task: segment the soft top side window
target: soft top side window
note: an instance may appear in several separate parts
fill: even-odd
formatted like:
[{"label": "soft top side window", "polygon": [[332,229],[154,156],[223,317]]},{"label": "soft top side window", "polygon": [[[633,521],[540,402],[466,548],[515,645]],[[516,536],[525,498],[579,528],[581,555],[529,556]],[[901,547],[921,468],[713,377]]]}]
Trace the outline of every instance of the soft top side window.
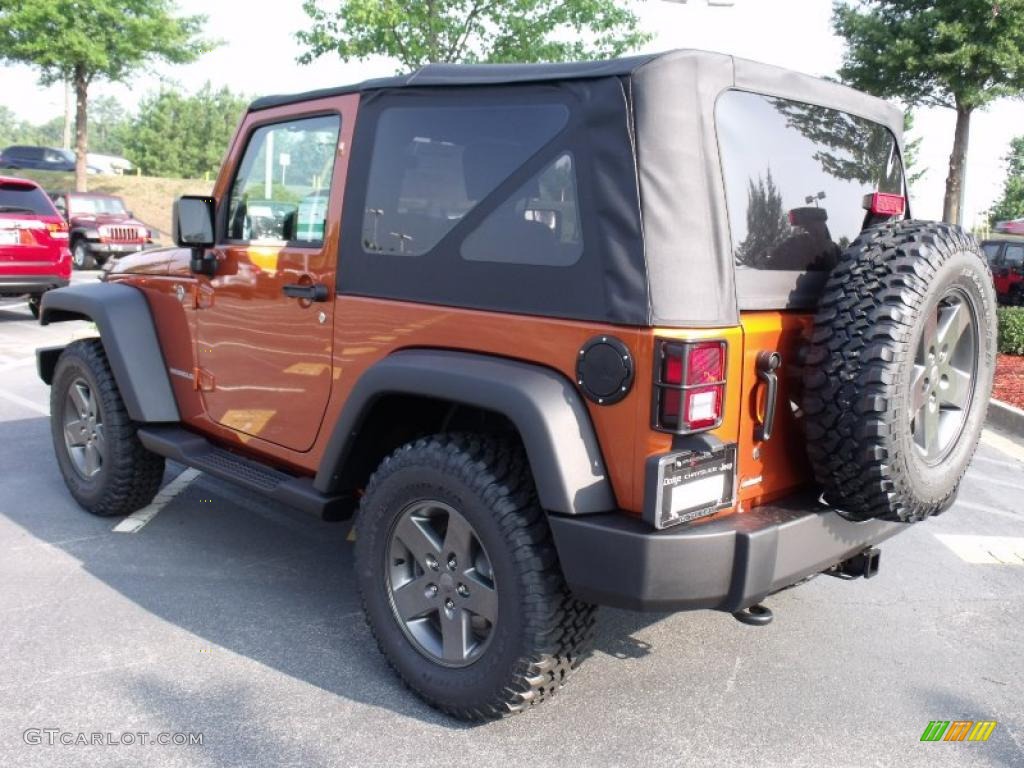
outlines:
[{"label": "soft top side window", "polygon": [[430,251],[467,213],[564,128],[569,120],[569,111],[563,104],[495,104],[474,106],[431,105],[387,108],[379,116],[370,166],[361,242],[366,253],[420,255]]}]

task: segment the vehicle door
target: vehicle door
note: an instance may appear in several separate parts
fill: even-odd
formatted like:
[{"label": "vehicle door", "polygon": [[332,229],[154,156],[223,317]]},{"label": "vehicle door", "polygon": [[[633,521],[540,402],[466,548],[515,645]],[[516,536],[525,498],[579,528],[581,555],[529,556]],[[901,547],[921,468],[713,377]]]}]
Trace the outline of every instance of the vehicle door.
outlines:
[{"label": "vehicle door", "polygon": [[237,161],[219,200],[217,216],[216,274],[211,278],[200,277],[197,314],[197,381],[208,417],[230,429],[301,452],[312,447],[326,409],[332,382],[333,321],[339,232],[348,153],[358,96],[347,95],[308,103],[304,112],[273,110],[248,114],[231,155]]}]

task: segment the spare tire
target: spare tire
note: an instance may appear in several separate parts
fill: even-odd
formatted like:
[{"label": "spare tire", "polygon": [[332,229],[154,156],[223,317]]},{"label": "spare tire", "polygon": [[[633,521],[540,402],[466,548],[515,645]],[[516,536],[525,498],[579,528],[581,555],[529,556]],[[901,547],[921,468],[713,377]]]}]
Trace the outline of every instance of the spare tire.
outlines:
[{"label": "spare tire", "polygon": [[989,402],[996,355],[996,301],[991,273],[975,239],[959,228],[936,222],[902,220],[868,228],[851,244],[829,276],[818,306],[803,375],[803,405],[808,454],[826,501],[854,520],[876,518],[914,523],[951,506],[958,487],[977,446]]}]

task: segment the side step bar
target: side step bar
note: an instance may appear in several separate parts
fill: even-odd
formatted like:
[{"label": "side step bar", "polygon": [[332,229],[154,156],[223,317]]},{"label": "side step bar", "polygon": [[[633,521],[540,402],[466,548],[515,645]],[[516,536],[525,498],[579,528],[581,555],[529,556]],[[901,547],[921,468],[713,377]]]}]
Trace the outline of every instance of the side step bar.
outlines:
[{"label": "side step bar", "polygon": [[157,454],[259,493],[290,507],[309,512],[325,520],[335,521],[351,518],[356,506],[356,499],[352,496],[323,494],[314,488],[312,478],[294,476],[218,447],[201,436],[180,427],[164,425],[147,425],[139,428],[137,434],[144,447]]}]

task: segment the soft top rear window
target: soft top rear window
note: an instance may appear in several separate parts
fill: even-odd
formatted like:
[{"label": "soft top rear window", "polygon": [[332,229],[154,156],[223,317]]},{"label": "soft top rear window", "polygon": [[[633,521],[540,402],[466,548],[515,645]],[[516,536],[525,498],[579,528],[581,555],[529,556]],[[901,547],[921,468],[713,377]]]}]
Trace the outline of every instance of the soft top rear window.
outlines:
[{"label": "soft top rear window", "polygon": [[[860,233],[864,221],[863,196],[874,191],[904,194],[903,172],[896,139],[885,126],[838,110],[785,99],[730,89],[717,100],[716,119],[741,305],[757,303],[744,300],[745,284],[757,293],[757,280],[743,280],[743,270],[769,270],[792,273],[823,272],[834,266],[842,250]],[[798,274],[793,274],[793,292],[797,293]]]},{"label": "soft top rear window", "polygon": [[0,184],[0,214],[7,213],[30,213],[38,215],[57,215],[53,205],[45,193],[39,187],[16,183],[5,182]]}]

